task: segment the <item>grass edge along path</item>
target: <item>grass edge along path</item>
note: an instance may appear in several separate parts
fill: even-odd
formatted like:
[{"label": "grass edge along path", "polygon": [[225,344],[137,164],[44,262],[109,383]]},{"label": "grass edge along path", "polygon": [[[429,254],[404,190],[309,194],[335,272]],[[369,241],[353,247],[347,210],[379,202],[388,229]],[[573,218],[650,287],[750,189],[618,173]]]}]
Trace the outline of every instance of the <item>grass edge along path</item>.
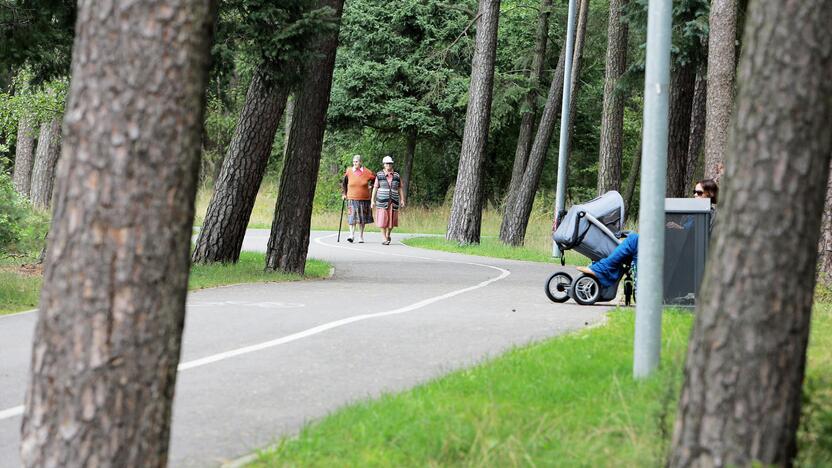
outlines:
[{"label": "grass edge along path", "polygon": [[[189,277],[189,291],[215,287],[247,283],[295,281],[326,278],[330,275],[331,265],[323,261],[315,259],[307,259],[305,271],[305,275],[290,274],[264,271],[265,254],[257,252],[242,252],[238,264],[224,264],[192,265]],[[33,309],[37,307],[42,283],[41,275],[22,274],[9,271],[0,271],[0,316]]]},{"label": "grass edge along path", "polygon": [[[482,237],[480,244],[462,245],[454,241],[449,241],[442,237],[432,236],[414,237],[402,239],[401,242],[407,246],[463,254],[497,258],[556,264],[560,265],[560,260],[536,249],[521,246],[517,247],[507,245],[495,238],[487,237]],[[566,265],[572,266],[589,264],[589,259],[573,251],[565,251]]]},{"label": "grass edge along path", "polygon": [[[666,463],[682,380],[684,359],[694,316],[688,312],[666,311],[663,317],[661,369],[653,377],[637,382],[632,377],[633,311],[620,309],[610,313],[605,324],[516,349],[470,369],[455,372],[405,392],[351,405],[303,428],[298,436],[284,439],[261,453],[248,467],[305,466],[661,466]],[[795,466],[831,466],[832,460],[832,357],[828,351],[832,346],[832,303],[815,306],[809,350],[804,408],[799,437],[800,454]]]}]

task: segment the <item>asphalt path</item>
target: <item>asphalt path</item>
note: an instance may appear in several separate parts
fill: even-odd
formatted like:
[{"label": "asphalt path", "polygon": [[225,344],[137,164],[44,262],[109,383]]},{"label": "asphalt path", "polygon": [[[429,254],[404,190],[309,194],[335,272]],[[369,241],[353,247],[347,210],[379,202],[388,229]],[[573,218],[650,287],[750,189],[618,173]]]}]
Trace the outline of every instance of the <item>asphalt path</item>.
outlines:
[{"label": "asphalt path", "polygon": [[[560,266],[469,256],[412,248],[395,241],[405,236],[394,233],[393,245],[383,246],[379,234],[368,233],[364,244],[337,243],[335,232],[313,232],[308,256],[328,261],[336,267],[332,279],[300,282],[248,284],[191,292],[188,297],[183,349],[174,405],[170,465],[176,467],[217,466],[297,432],[303,425],[349,403],[403,390],[460,368],[467,367],[521,345],[545,339],[598,322],[609,307],[551,303],[543,294],[543,281]],[[0,466],[19,467],[18,451],[20,425],[36,312],[0,317]],[[249,230],[243,250],[264,251],[269,231]]]}]

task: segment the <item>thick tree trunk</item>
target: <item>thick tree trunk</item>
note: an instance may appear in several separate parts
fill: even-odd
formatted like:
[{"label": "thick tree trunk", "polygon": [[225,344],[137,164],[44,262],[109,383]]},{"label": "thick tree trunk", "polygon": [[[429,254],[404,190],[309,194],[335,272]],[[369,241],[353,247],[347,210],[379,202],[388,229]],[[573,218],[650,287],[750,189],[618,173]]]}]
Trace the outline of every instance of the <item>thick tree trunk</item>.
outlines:
[{"label": "thick tree trunk", "polygon": [[[315,49],[320,58],[309,65],[301,85],[295,96],[296,111],[293,117],[287,152],[284,159],[274,217],[266,254],[266,269],[303,274],[308,250],[312,209],[321,154],[338,39],[338,28],[319,41]],[[344,0],[319,0],[319,7],[328,6],[334,10],[336,18],[340,21]]]},{"label": "thick tree trunk", "polygon": [[195,263],[206,263],[213,262],[234,263],[238,261],[245,233],[260,185],[266,169],[277,129],[286,103],[287,90],[270,82],[265,70],[259,69],[255,72],[248,90],[244,106],[240,114],[234,134],[219,175],[215,183],[214,192],[191,259]]},{"label": "thick tree trunk", "polygon": [[641,160],[642,156],[642,142],[640,141],[636,151],[633,156],[633,160],[628,177],[625,190],[623,196],[625,204],[625,209],[624,224],[631,217],[635,190],[639,180]]},{"label": "thick tree trunk", "polygon": [[628,25],[622,21],[622,10],[627,6],[628,0],[610,0],[609,9],[608,38],[604,92],[604,99],[602,116],[597,189],[599,195],[612,190],[620,191],[621,187],[621,172],[623,145],[623,121],[625,97],[623,93],[617,90],[617,86],[626,69],[628,43]]},{"label": "thick tree trunk", "polygon": [[691,124],[691,113],[696,81],[696,73],[697,65],[689,61],[685,65],[676,65],[671,78],[670,89],[667,170],[667,176],[666,197],[684,197],[686,192],[686,184],[687,166]]},{"label": "thick tree trunk", "polygon": [[558,63],[553,75],[546,103],[543,110],[524,176],[519,185],[510,189],[517,192],[514,199],[514,206],[505,206],[500,232],[500,240],[504,243],[517,246],[523,244],[529,216],[542,171],[544,161],[548,151],[555,124],[561,112],[564,74],[565,46],[561,51]]},{"label": "thick tree trunk", "polygon": [[58,168],[54,219],[51,229],[22,428],[21,454],[24,466],[119,466],[166,467],[171,411],[184,317],[190,246],[211,31],[214,14],[211,1],[162,1],[118,2],[103,8],[99,2],[79,2],[63,156]]},{"label": "thick tree trunk", "polygon": [[29,115],[25,113],[19,120],[18,127],[13,178],[13,186],[18,193],[25,197],[30,197],[32,170],[33,166],[34,138],[33,118]]},{"label": "thick tree trunk", "polygon": [[402,190],[405,196],[405,200],[408,200],[411,179],[412,177],[416,146],[417,146],[417,135],[415,131],[411,131],[408,135],[405,159],[401,176],[402,176]]},{"label": "thick tree trunk", "polygon": [[815,281],[818,238],[832,150],[832,79],[832,33],[832,0],[791,1],[761,0],[751,3],[746,29],[745,46],[739,70],[737,110],[726,156],[725,195],[720,206],[718,226],[697,305],[696,320],[689,347],[670,466],[789,466],[796,452],[796,438]]},{"label": "thick tree trunk", "polygon": [[699,64],[696,79],[691,114],[691,118],[689,142],[687,156],[686,181],[687,192],[686,196],[689,196],[695,185],[697,177],[696,173],[700,163],[700,158],[704,141],[706,120],[707,71],[705,60]]},{"label": "thick tree trunk", "polygon": [[821,228],[820,239],[818,249],[819,253],[818,270],[818,280],[827,288],[832,287],[832,175],[828,180]]},{"label": "thick tree trunk", "polygon": [[32,170],[31,189],[31,200],[33,205],[40,209],[47,209],[51,206],[56,164],[60,156],[61,120],[56,117],[47,122],[41,124],[34,165]]},{"label": "thick tree trunk", "polygon": [[705,177],[714,179],[718,181],[723,171],[724,151],[728,144],[728,133],[734,100],[734,85],[736,69],[736,34],[738,7],[737,0],[713,0],[710,7],[709,20],[709,51],[707,73],[708,78],[706,130],[705,143]]},{"label": "thick tree trunk", "polygon": [[548,20],[552,9],[552,0],[542,0],[541,2],[536,33],[535,46],[529,78],[530,90],[525,97],[516,147],[511,179],[506,199],[505,206],[513,206],[514,188],[520,184],[525,171],[533,138],[533,127],[538,108],[538,102],[540,82],[543,71],[544,62],[547,46],[549,24]]},{"label": "thick tree trunk", "polygon": [[482,214],[482,196],[485,150],[490,122],[493,83],[499,15],[500,0],[479,0],[479,15],[469,91],[469,101],[457,176],[446,238],[464,244],[479,243]]}]

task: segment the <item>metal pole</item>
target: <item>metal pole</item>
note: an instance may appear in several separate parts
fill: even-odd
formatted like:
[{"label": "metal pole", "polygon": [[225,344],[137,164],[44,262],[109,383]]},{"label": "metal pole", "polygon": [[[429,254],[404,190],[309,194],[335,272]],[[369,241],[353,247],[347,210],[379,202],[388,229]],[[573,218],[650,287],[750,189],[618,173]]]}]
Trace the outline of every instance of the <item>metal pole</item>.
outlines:
[{"label": "metal pole", "polygon": [[[565,199],[565,181],[567,165],[569,137],[568,131],[569,127],[571,93],[572,89],[572,73],[575,32],[576,0],[569,0],[565,58],[560,131],[556,197],[555,218],[564,209]],[[561,253],[556,243],[553,242],[553,257],[560,257]]]},{"label": "metal pole", "polygon": [[648,14],[643,133],[643,148],[641,178],[638,255],[638,276],[636,310],[633,371],[635,379],[646,378],[658,368],[661,345],[662,300],[663,292],[664,230],[665,217],[664,202],[665,197],[668,135],[668,106],[672,12],[672,0],[649,0]]}]

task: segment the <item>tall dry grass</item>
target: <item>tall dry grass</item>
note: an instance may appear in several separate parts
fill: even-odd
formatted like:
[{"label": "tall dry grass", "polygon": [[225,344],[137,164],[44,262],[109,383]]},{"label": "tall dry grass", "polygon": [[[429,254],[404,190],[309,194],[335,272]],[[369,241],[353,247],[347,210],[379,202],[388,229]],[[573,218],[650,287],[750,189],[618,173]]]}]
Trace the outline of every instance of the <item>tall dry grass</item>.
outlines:
[{"label": "tall dry grass", "polygon": [[[408,206],[400,212],[399,227],[395,232],[408,233],[437,234],[443,235],[446,231],[451,207],[447,204],[433,207],[415,206]],[[537,199],[528,226],[525,241],[525,247],[547,253],[551,253],[551,236],[552,216],[547,209],[547,200]],[[249,223],[250,228],[270,229],[276,200],[276,192],[271,184],[264,184],[264,188],[258,194]],[[312,230],[338,230],[340,211],[340,205],[327,210],[319,209],[313,210]],[[483,212],[481,235],[488,237],[498,237],[502,216],[498,210],[489,208]],[[203,188],[197,193],[195,225],[202,224],[211,196],[211,189]],[[380,231],[374,226],[368,226],[367,231],[372,232]],[[346,218],[342,228],[346,230]]]}]

